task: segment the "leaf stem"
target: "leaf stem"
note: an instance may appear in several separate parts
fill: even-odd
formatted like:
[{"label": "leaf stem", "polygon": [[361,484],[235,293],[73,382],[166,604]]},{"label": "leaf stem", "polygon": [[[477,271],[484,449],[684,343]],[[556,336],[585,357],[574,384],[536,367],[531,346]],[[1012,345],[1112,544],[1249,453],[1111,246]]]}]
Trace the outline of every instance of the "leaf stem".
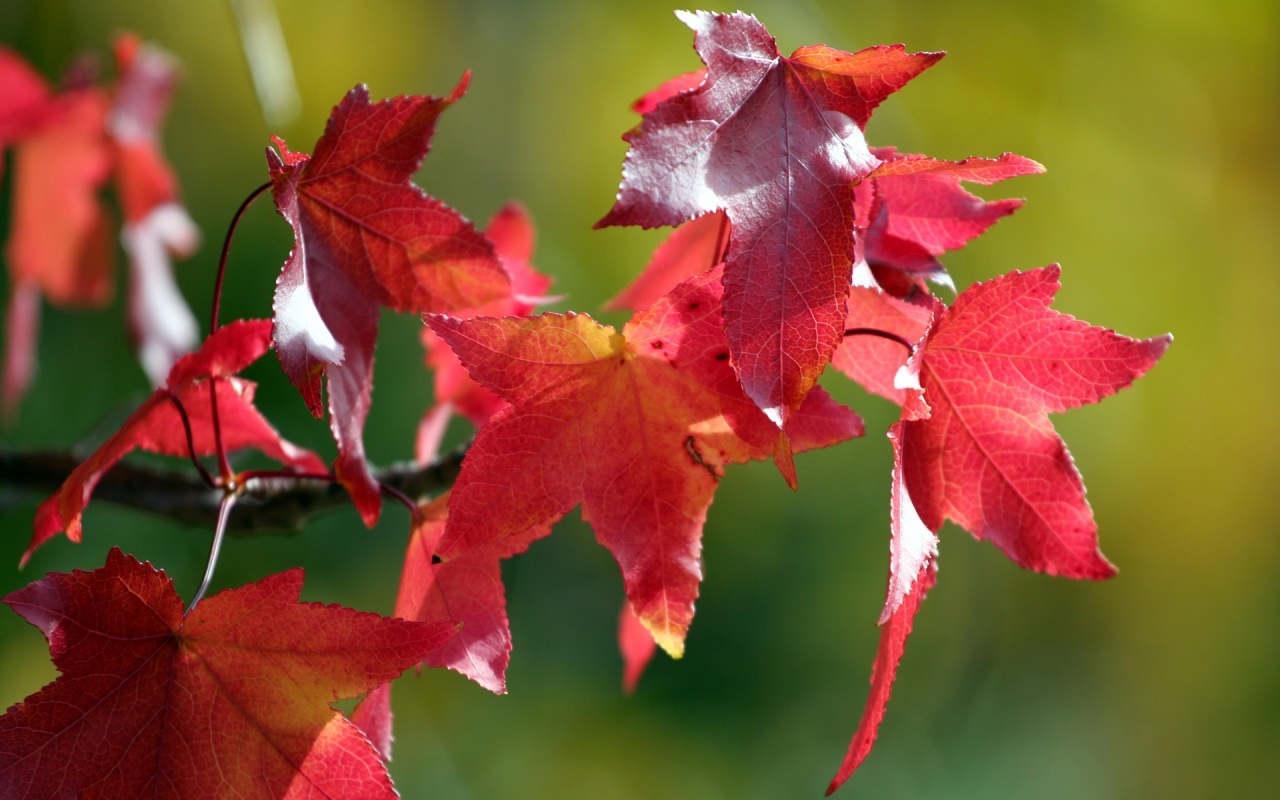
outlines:
[{"label": "leaf stem", "polygon": [[221,298],[229,252],[235,232],[242,217],[252,203],[262,194],[271,187],[272,183],[268,182],[256,188],[241,204],[235,213],[227,231],[222,248],[216,277],[212,303],[210,334],[219,328],[218,322]]},{"label": "leaf stem", "polygon": [[236,486],[236,475],[232,470],[228,459],[222,436],[217,395],[217,382],[220,378],[212,377],[207,381],[210,391],[211,415],[212,427],[222,486],[229,490],[234,490]]},{"label": "leaf stem", "polygon": [[206,568],[202,582],[196,594],[184,612],[184,616],[189,615],[204,596],[210,586],[217,564],[222,543],[225,537],[232,508],[233,508],[239,493],[232,491],[226,491],[220,501],[217,522]]},{"label": "leaf stem", "polygon": [[417,519],[420,513],[417,503],[405,493],[394,487],[384,482],[378,482],[382,493],[398,501],[409,509],[415,520]]},{"label": "leaf stem", "polygon": [[843,335],[846,337],[860,335],[873,336],[895,342],[907,349],[909,355],[915,354],[915,345],[905,338],[897,334],[874,328],[854,328],[845,330]]},{"label": "leaf stem", "polygon": [[219,484],[199,459],[195,448],[193,432],[189,416],[183,404],[177,395],[170,392],[166,395],[174,405],[179,415],[183,425],[186,437],[188,453],[193,464],[196,468],[204,482],[211,488],[216,488]]}]

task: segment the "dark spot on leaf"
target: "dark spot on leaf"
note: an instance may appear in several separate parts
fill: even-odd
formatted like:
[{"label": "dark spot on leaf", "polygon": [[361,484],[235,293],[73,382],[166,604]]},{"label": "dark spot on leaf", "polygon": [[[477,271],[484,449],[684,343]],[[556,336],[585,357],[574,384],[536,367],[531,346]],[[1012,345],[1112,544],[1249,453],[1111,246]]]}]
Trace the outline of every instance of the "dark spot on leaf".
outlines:
[{"label": "dark spot on leaf", "polygon": [[729,354],[726,350],[726,352],[722,352],[715,355],[714,359],[718,361],[727,361],[729,358]]}]

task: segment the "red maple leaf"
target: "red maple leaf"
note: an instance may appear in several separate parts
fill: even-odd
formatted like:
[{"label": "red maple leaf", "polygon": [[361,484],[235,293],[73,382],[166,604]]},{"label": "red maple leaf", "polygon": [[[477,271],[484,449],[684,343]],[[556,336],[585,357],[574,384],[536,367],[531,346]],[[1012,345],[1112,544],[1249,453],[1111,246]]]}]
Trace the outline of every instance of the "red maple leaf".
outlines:
[{"label": "red maple leaf", "polygon": [[872,148],[872,153],[884,162],[855,188],[856,217],[866,232],[865,259],[871,267],[889,267],[949,285],[951,280],[936,256],[959,248],[1023,205],[1022,199],[1005,199],[987,202],[960,187],[962,181],[991,185],[1012,177],[1045,172],[1039,163],[1008,152],[995,159],[969,158],[956,162],[935,159],[924,156],[898,154],[894,148]]},{"label": "red maple leaf", "polygon": [[[550,314],[524,319],[430,317],[429,324],[456,352],[473,377],[512,404],[481,429],[467,455],[450,502],[450,519],[436,552],[446,560],[521,533],[583,505],[583,515],[618,561],[632,608],[662,647],[679,656],[702,574],[699,561],[702,523],[725,464],[775,456],[784,472],[791,467],[787,438],[744,396],[727,363],[727,344],[720,324],[721,268],[684,283],[618,332],[583,315]],[[786,427],[798,451],[832,444],[862,433],[861,420],[817,391]]]},{"label": "red maple leaf", "polygon": [[232,376],[264,354],[270,348],[271,322],[264,320],[230,322],[208,337],[199,350],[176,361],[165,386],[155,391],[106,442],[72,472],[59,491],[43,503],[37,511],[32,541],[23,557],[24,564],[37,547],[63,530],[72,541],[81,540],[81,516],[98,481],[114,464],[136,448],[172,456],[189,456],[188,439],[179,406],[186,412],[196,455],[213,454],[217,449],[212,421],[210,382],[216,391],[222,444],[227,451],[253,446],[281,463],[309,472],[325,472],[324,463],[314,454],[283,439],[252,404],[255,384]]},{"label": "red maple leaf", "polygon": [[1088,324],[1048,308],[1058,287],[1058,266],[1012,274],[971,286],[936,320],[917,361],[923,397],[906,403],[902,435],[904,479],[921,517],[933,531],[948,517],[980,539],[990,539],[1018,564],[1031,569],[1074,578],[1106,578],[1116,570],[1098,551],[1095,524],[1078,471],[1046,415],[1097,401],[1125,387],[1153,366],[1171,342],[1170,335],[1139,341]]},{"label": "red maple leaf", "polygon": [[12,418],[33,375],[41,295],[60,306],[101,306],[110,301],[112,264],[109,218],[97,195],[110,176],[111,152],[103,130],[109,101],[101,89],[79,86],[53,97],[42,79],[11,52],[0,49],[0,134],[0,149],[14,147],[13,205],[11,231],[5,253],[12,281],[6,322],[5,369],[0,399],[5,415]]},{"label": "red maple leaf", "polygon": [[822,46],[802,47],[789,58],[782,57],[765,28],[752,16],[681,12],[677,15],[695,31],[695,48],[707,67],[706,78],[695,89],[674,93],[646,114],[640,128],[623,136],[631,144],[616,205],[597,225],[625,224],[649,227],[674,224],[723,209],[733,225],[725,260],[725,320],[733,366],[747,395],[780,427],[800,405],[841,339],[852,266],[853,186],[881,163],[867,149],[863,132],[872,111],[883,99],[940,58],[940,53],[907,54],[901,45],[871,48],[852,54]]},{"label": "red maple leaf", "polygon": [[[425,325],[420,335],[426,353],[425,364],[433,372],[435,403],[426,413],[419,426],[415,451],[418,462],[428,463],[436,457],[441,439],[454,411],[460,412],[478,429],[507,404],[472,379],[449,348]],[[520,204],[512,202],[505,205],[494,215],[484,233],[492,245],[511,281],[511,294],[491,301],[480,308],[455,311],[453,316],[527,316],[545,295],[553,281],[530,265],[535,241],[535,230],[527,212]]]},{"label": "red maple leaf", "polygon": [[1059,286],[1057,265],[1025,273],[1015,272],[966,289],[949,310],[936,303],[933,322],[904,369],[917,381],[915,388],[901,391],[902,419],[888,432],[894,447],[891,556],[886,602],[880,618],[882,633],[872,673],[872,687],[858,728],[828,794],[835,791],[870,753],[915,614],[935,579],[939,528],[948,517],[980,539],[990,539],[1020,566],[1065,577],[1094,579],[1110,577],[1116,571],[1098,550],[1096,524],[1084,496],[1084,487],[1065,446],[1049,422],[1048,413],[1096,402],[1129,385],[1154,365],[1172,341],[1170,335],[1136,341],[1048,308]]},{"label": "red maple leaf", "polygon": [[417,313],[474,308],[511,293],[510,282],[489,243],[465,218],[410,183],[427,152],[439,114],[464,94],[468,79],[466,75],[447,99],[409,95],[371,104],[367,88],[358,85],[336,106],[312,156],[290,151],[280,138],[273,139],[280,153],[268,149],[267,155],[276,207],[293,228],[296,244],[279,277],[274,300],[274,338],[281,365],[315,416],[321,416],[320,375],[328,376],[330,424],[339,449],[334,473],[350,493],[366,524],[372,526],[380,515],[381,496],[365,460],[362,434],[371,399],[374,344],[380,306]]},{"label": "red maple leaf", "polygon": [[[553,521],[544,522],[522,533],[448,559],[441,559],[437,547],[448,520],[448,492],[420,508],[420,515],[415,520],[406,553],[393,616],[403,619],[456,626],[458,634],[428,655],[423,662],[426,666],[450,668],[498,695],[506,692],[505,671],[509,663],[512,641],[501,574],[501,561],[524,551],[534,541],[549,534]],[[378,748],[384,758],[390,759],[393,721],[391,705],[392,690],[390,682],[370,692],[353,711],[352,719]]]},{"label": "red maple leaf", "polygon": [[114,150],[115,176],[125,222],[121,237],[129,261],[128,322],[143,367],[155,385],[163,383],[175,359],[191,350],[199,341],[199,328],[172,276],[171,255],[190,256],[199,245],[200,232],[179,200],[178,182],[161,149],[160,128],[178,79],[179,65],[169,53],[132,35],[122,35],[114,45],[119,75],[114,101],[106,123]]},{"label": "red maple leaf", "polygon": [[148,797],[194,800],[230,797],[265,800],[341,797],[353,800],[391,800],[398,797],[378,755],[360,731],[329,705],[335,700],[368,691],[417,663],[455,634],[456,626],[389,619],[340,607],[299,603],[303,574],[299,568],[206,599],[184,617],[181,601],[165,574],[114,549],[101,570],[51,575],[3,598],[4,602],[45,634],[61,677],[0,717],[0,796],[33,799]]},{"label": "red maple leaf", "polygon": [[394,616],[417,621],[461,625],[458,635],[425,659],[426,666],[451,668],[497,694],[505,694],[505,672],[511,652],[511,636],[505,606],[505,593],[501,578],[500,561],[524,551],[532,542],[549,534],[552,521],[545,521],[515,535],[494,541],[491,545],[468,550],[452,557],[441,557],[438,546],[448,519],[448,494],[423,507],[421,519],[414,527],[406,553]]},{"label": "red maple leaf", "polygon": [[648,307],[687,279],[704,273],[719,262],[729,235],[729,222],[723,211],[704,215],[681,225],[658,247],[644,271],[623,290],[606,304],[607,309],[627,309],[638,311]]}]

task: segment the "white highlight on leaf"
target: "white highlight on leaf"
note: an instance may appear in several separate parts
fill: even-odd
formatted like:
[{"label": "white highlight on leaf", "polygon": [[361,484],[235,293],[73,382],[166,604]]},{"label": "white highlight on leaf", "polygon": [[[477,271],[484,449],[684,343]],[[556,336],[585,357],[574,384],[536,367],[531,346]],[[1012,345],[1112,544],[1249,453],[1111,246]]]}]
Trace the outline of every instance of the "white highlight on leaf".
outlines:
[{"label": "white highlight on leaf", "polygon": [[278,294],[275,322],[275,338],[278,348],[284,350],[294,348],[296,340],[301,339],[309,355],[319,360],[333,364],[341,364],[345,357],[345,350],[332,334],[320,315],[309,289],[305,283]]},{"label": "white highlight on leaf", "polygon": [[913,390],[923,391],[919,378],[919,365],[913,358],[900,367],[894,375],[893,383],[894,389],[905,390]]},{"label": "white highlight on leaf", "polygon": [[837,138],[827,138],[822,145],[826,151],[823,157],[832,165],[846,164],[858,177],[866,176],[880,164],[879,160],[872,155],[866,142],[864,133],[850,117],[837,110],[825,110],[823,114],[824,122]]},{"label": "white highlight on leaf", "polygon": [[898,609],[914,587],[915,581],[929,562],[937,559],[938,538],[924,523],[915,508],[901,474],[902,466],[900,456],[895,462],[892,486],[893,539],[891,543],[891,569],[885,606],[877,624],[883,625]]},{"label": "white highlight on leaf", "polygon": [[856,287],[880,290],[880,287],[874,276],[867,262],[860,258],[854,265],[852,272],[851,286]]}]

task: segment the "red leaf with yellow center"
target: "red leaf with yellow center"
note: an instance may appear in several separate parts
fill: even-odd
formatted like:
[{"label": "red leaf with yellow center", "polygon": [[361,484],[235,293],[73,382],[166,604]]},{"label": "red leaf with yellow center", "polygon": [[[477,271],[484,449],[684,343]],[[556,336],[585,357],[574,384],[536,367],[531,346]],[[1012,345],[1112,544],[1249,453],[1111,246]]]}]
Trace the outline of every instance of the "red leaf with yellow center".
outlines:
[{"label": "red leaf with yellow center", "polygon": [[[481,429],[467,455],[450,501],[450,521],[436,551],[445,560],[521,533],[583,504],[583,515],[618,561],[632,608],[660,645],[674,656],[681,654],[701,575],[701,529],[724,464],[774,456],[790,463],[777,427],[744,396],[727,362],[727,344],[720,324],[721,268],[686,282],[630,322],[620,333],[583,315],[546,315],[525,319],[430,317],[431,328],[452,347],[474,378],[512,404]],[[863,433],[860,419],[818,390],[787,425],[796,451],[829,445]]]}]

